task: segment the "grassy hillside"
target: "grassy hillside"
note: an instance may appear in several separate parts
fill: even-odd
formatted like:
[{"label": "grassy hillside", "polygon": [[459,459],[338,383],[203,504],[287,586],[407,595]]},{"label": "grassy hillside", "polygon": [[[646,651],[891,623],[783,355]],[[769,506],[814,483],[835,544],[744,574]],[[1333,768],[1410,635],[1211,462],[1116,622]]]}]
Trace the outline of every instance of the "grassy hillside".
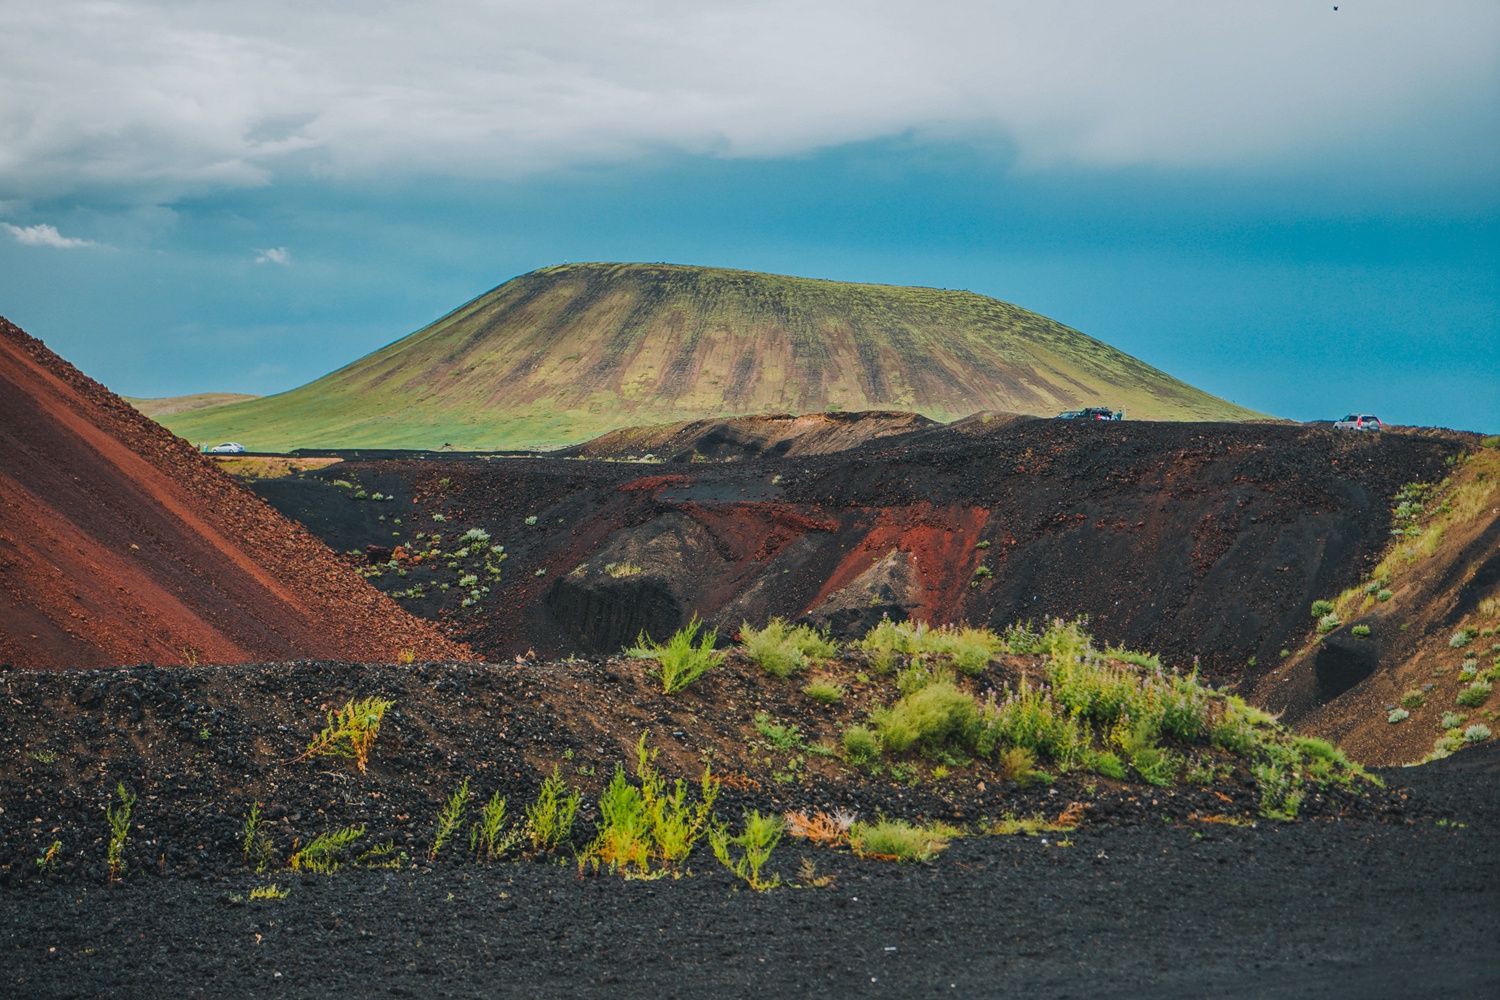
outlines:
[{"label": "grassy hillside", "polygon": [[198,409],[213,407],[262,398],[257,395],[233,393],[201,393],[184,396],[147,398],[121,397],[132,406],[145,415],[154,419]]},{"label": "grassy hillside", "polygon": [[162,417],[171,430],[193,441],[238,440],[255,449],[350,446],[493,448],[552,447],[575,443],[624,426],[769,412],[906,408],[946,422],[983,409],[1046,415],[1086,405],[1124,407],[1134,419],[1246,419],[1257,414],[1194,388],[1088,336],[1016,306],[968,292],[833,282],[709,268],[635,264],[576,264],[541,269],[508,282],[412,335],[301,388],[275,396]]}]

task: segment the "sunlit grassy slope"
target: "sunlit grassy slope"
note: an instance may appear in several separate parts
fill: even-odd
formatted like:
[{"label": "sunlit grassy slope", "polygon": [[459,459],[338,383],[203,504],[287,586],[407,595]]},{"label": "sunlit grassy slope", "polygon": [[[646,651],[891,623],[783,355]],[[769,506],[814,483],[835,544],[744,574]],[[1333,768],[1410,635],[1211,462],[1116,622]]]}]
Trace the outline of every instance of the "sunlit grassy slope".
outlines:
[{"label": "sunlit grassy slope", "polygon": [[596,263],[545,268],[516,278],[409,336],[301,388],[275,396],[161,417],[173,431],[193,441],[235,440],[260,450],[343,446],[495,449],[562,446],[621,427],[727,415],[843,409],[907,409],[947,421],[984,409],[1047,415],[1090,404],[1127,409],[1130,418],[1238,420],[1258,415],[1186,384],[1075,330],[1013,305],[968,292],[834,282],[701,267]]}]

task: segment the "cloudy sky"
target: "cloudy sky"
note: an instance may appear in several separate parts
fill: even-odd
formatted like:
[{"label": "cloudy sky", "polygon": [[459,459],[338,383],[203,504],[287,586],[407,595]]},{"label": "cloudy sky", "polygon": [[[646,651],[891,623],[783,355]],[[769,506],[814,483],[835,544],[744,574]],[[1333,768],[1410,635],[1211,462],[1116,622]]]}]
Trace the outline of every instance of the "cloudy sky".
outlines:
[{"label": "cloudy sky", "polygon": [[1308,419],[1368,408],[1390,420],[1500,430],[1500,2],[1468,2],[1091,2],[713,2],[261,0],[254,4],[178,0],[0,1],[0,310],[113,388],[130,395],[286,390],[385,344],[518,273],[563,260],[669,260],[843,279],[969,288],[1044,312],[1227,398],[1279,415]]}]

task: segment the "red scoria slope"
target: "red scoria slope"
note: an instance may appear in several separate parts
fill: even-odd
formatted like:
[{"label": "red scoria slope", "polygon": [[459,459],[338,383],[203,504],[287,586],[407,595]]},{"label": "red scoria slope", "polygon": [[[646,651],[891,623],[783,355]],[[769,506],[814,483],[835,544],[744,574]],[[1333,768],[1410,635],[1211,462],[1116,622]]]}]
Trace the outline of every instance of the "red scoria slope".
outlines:
[{"label": "red scoria slope", "polygon": [[325,545],[210,465],[190,446],[144,416],[9,322],[0,318],[0,661],[24,668],[83,668],[135,663],[225,663],[302,658],[390,661],[405,649],[420,659],[466,658],[466,649],[442,637],[430,624],[410,616],[336,559]]}]

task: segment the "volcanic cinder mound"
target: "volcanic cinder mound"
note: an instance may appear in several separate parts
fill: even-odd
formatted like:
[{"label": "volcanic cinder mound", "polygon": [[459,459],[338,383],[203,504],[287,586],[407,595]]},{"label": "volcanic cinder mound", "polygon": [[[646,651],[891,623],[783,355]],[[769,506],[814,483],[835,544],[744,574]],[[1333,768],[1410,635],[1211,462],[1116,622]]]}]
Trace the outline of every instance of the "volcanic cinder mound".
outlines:
[{"label": "volcanic cinder mound", "polygon": [[637,264],[577,264],[542,269],[507,282],[433,324],[312,383],[278,396],[162,417],[169,427],[191,440],[238,440],[257,450],[329,447],[508,449],[568,446],[616,429],[760,413],[900,409],[947,422],[984,410],[1046,415],[1093,404],[1125,409],[1135,418],[1183,420],[1242,420],[1258,414],[1194,388],[1093,338],[1019,307],[968,292],[832,282],[711,268]]},{"label": "volcanic cinder mound", "polygon": [[[359,461],[253,485],[260,494],[344,552],[375,548],[365,571],[417,613],[445,621],[487,656],[616,652],[644,631],[661,639],[698,614],[726,635],[774,614],[829,625],[841,638],[858,636],[885,616],[1004,627],[1015,622],[1087,615],[1101,640],[1160,652],[1176,667],[1191,668],[1194,658],[1223,678],[1252,678],[1312,633],[1311,601],[1357,583],[1388,546],[1391,496],[1408,481],[1440,479],[1459,442],[1417,435],[1359,436],[1326,429],[1263,424],[1099,423],[993,420],[890,437],[836,454],[665,464],[538,459]],[[488,536],[481,552],[462,538],[475,528]]]},{"label": "volcanic cinder mound", "polygon": [[413,618],[338,562],[323,543],[257,499],[181,441],[4,320],[0,320],[0,661],[24,668],[95,667],[134,663],[228,663],[312,656],[389,661],[405,649],[422,658],[463,658],[467,651],[442,637],[430,623]]}]

